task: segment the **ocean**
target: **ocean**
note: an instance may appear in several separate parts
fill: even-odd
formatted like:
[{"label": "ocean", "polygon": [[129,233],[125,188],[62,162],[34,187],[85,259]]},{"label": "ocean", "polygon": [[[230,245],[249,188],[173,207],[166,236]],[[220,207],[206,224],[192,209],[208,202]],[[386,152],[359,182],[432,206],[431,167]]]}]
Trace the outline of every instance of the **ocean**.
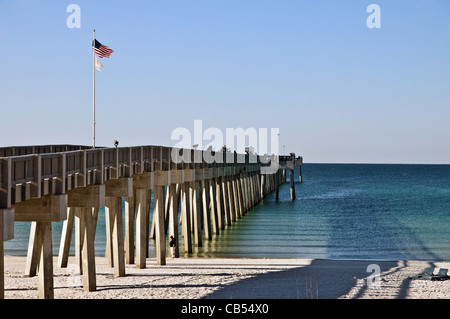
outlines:
[{"label": "ocean", "polygon": [[[194,247],[194,252],[189,254],[180,251],[181,256],[194,257],[301,258],[310,258],[344,260],[409,260],[450,261],[450,165],[382,164],[315,164],[307,163],[303,165],[303,183],[296,182],[296,200],[290,201],[289,183],[282,184],[277,202],[273,192],[253,209],[210,241],[203,240],[203,247]],[[4,243],[6,255],[26,255],[27,251],[30,223],[15,222],[15,238]],[[95,245],[96,255],[103,256],[106,244],[104,210],[100,209]],[[53,252],[58,254],[62,223],[53,223]],[[155,257],[155,243],[151,239],[149,250],[150,257]],[[183,239],[179,238],[181,248]]]}]

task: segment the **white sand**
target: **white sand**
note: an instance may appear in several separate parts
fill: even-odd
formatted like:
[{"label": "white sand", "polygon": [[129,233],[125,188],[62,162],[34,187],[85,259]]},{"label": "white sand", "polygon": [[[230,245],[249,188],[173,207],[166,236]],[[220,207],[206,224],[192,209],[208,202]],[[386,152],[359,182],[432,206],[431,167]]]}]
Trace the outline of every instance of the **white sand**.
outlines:
[{"label": "white sand", "polygon": [[[96,269],[97,291],[85,293],[81,287],[81,276],[77,275],[72,256],[68,268],[60,269],[54,262],[54,299],[77,299],[81,298],[94,299],[197,299],[201,298],[216,299],[294,299],[327,298],[331,299],[364,298],[402,299],[431,298],[450,298],[450,280],[442,281],[410,280],[408,276],[420,274],[427,267],[450,268],[450,263],[435,263],[416,261],[381,262],[292,259],[239,259],[167,258],[167,266],[157,266],[155,259],[147,259],[147,269],[138,269],[133,265],[126,265],[126,277],[114,278],[113,269],[109,267],[105,258],[96,257]],[[37,299],[37,277],[29,278],[23,277],[26,257],[5,256],[5,299]],[[378,287],[368,288],[367,280],[371,273],[366,270],[369,264],[377,264],[380,268],[381,274]]]}]

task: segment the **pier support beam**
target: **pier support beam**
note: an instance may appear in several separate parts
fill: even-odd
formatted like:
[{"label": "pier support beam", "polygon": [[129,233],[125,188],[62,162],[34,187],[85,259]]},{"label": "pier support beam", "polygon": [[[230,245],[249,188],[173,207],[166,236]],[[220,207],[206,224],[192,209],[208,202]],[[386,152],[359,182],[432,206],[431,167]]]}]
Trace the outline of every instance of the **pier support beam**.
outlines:
[{"label": "pier support beam", "polygon": [[223,207],[223,214],[226,226],[230,226],[231,225],[230,208],[228,196],[229,196],[228,192],[227,181],[227,176],[222,176],[221,179],[221,187],[220,185],[221,190]]},{"label": "pier support beam", "polygon": [[302,165],[297,166],[299,167],[299,183],[302,183]]},{"label": "pier support beam", "polygon": [[178,211],[180,198],[181,186],[180,184],[171,184],[169,187],[168,199],[168,203],[169,215],[168,213],[169,221],[169,234],[175,237],[177,244],[175,247],[175,258],[179,258],[178,232],[178,223],[179,225],[178,216]]},{"label": "pier support beam", "polygon": [[65,222],[64,220],[61,236],[59,253],[58,258],[58,267],[62,268],[66,268],[67,266],[70,247],[73,227],[74,223],[75,215],[75,208],[67,207],[67,218]]},{"label": "pier support beam", "polygon": [[132,178],[111,179],[105,183],[105,193],[106,197],[105,202],[105,214],[107,241],[106,254],[109,260],[110,266],[114,267],[114,273],[115,277],[120,277],[125,275],[125,260],[124,249],[123,224],[122,197],[128,197],[133,196],[133,182]]},{"label": "pier support beam", "polygon": [[114,277],[121,277],[125,275],[125,257],[124,250],[123,227],[122,197],[106,197],[105,204],[105,217],[107,229],[107,245],[106,250],[110,265],[114,268]]},{"label": "pier support beam", "polygon": [[14,205],[14,217],[15,221],[31,221],[32,225],[29,242],[29,247],[26,265],[25,276],[31,277],[36,275],[37,265],[39,262],[38,283],[38,297],[41,299],[54,299],[53,272],[52,239],[52,231],[51,222],[62,221],[66,219],[67,209],[67,195],[48,195],[38,199],[33,199],[19,203]]},{"label": "pier support beam", "polygon": [[290,162],[289,160],[286,164],[288,171],[289,169],[290,188],[291,200],[295,200],[296,195],[295,194],[294,172],[295,166],[295,162],[296,162],[294,153],[290,153]]},{"label": "pier support beam", "polygon": [[8,209],[0,209],[0,299],[4,299],[4,242],[14,238],[14,209],[10,208]]},{"label": "pier support beam", "polygon": [[136,211],[136,267],[140,269],[146,268],[146,249],[148,233],[148,227],[146,231],[147,221],[147,215],[149,214],[148,205],[150,199],[149,198],[147,189],[135,189]]},{"label": "pier support beam", "polygon": [[52,246],[52,231],[51,222],[36,222],[36,240],[38,244],[39,265],[38,284],[38,297],[41,299],[54,299],[53,269]]},{"label": "pier support beam", "polygon": [[203,179],[205,180],[202,180],[200,185],[201,189],[202,205],[203,204],[202,208],[203,212],[203,226],[206,240],[212,240],[211,231],[211,221],[210,223],[211,217],[210,203],[209,192],[209,182],[211,182],[207,179]]},{"label": "pier support beam", "polygon": [[[137,175],[133,175],[133,181],[136,215],[135,213],[136,250],[136,256],[135,258],[136,268],[141,269],[146,268],[146,259],[148,250],[149,230],[149,211],[151,195],[151,190],[154,186],[154,172],[145,172]],[[125,229],[129,229],[127,225]]]},{"label": "pier support beam", "polygon": [[61,241],[58,264],[63,267],[67,266],[68,250],[72,230],[73,224],[73,220],[75,217],[75,233],[76,237],[75,248],[77,262],[80,272],[83,276],[83,289],[86,291],[96,291],[95,250],[94,244],[96,220],[97,216],[93,216],[98,210],[98,208],[105,206],[105,184],[101,185],[92,185],[68,191],[68,198],[69,214],[68,218],[63,226],[63,231]]},{"label": "pier support beam", "polygon": [[280,177],[280,171],[277,171],[276,175],[275,173],[275,200],[278,201],[279,199],[279,185],[280,185],[279,181]]},{"label": "pier support beam", "polygon": [[229,204],[229,210],[231,222],[235,222],[236,220],[236,214],[234,202],[234,197],[232,180],[232,176],[230,175],[226,177],[227,181],[226,183],[227,185],[227,189]]},{"label": "pier support beam", "polygon": [[233,175],[231,178],[231,183],[233,195],[234,208],[235,216],[235,220],[236,220],[242,217],[241,215],[239,198],[239,194],[237,182],[238,179],[236,175]]},{"label": "pier support beam", "polygon": [[294,170],[293,169],[289,169],[290,188],[290,190],[291,200],[295,200],[296,197],[295,192],[294,174]]},{"label": "pier support beam", "polygon": [[194,242],[196,247],[202,247],[201,224],[201,215],[202,209],[201,192],[200,181],[195,182],[191,182],[190,187],[191,187],[192,199],[193,215],[192,220],[194,228]]},{"label": "pier support beam", "polygon": [[81,267],[83,279],[83,287],[84,291],[96,291],[96,280],[95,261],[94,238],[94,234],[92,212],[92,208],[79,208],[78,212],[79,212],[78,216],[80,228],[81,250],[81,255],[82,267]]},{"label": "pier support beam", "polygon": [[0,209],[0,231],[2,235],[0,238],[3,242],[6,241],[10,240],[14,238],[14,208],[11,208],[7,209]]},{"label": "pier support beam", "polygon": [[135,199],[133,194],[133,197],[125,197],[125,241],[124,245],[125,255],[125,260],[126,264],[135,264],[135,251],[134,238],[135,226]]},{"label": "pier support beam", "polygon": [[184,237],[184,251],[188,253],[192,253],[192,247],[190,217],[190,197],[189,182],[186,182],[181,185],[181,215],[182,229],[182,233]]},{"label": "pier support beam", "polygon": [[217,200],[217,196],[215,195],[216,187],[216,178],[212,178],[214,179],[209,180],[209,197],[211,220],[213,233],[216,235],[220,234],[218,219],[217,203],[216,198]]},{"label": "pier support beam", "polygon": [[158,265],[166,265],[166,241],[164,211],[165,204],[164,195],[164,186],[155,186],[154,190],[155,204],[155,211],[156,217],[155,221],[156,231],[156,259]]},{"label": "pier support beam", "polygon": [[218,231],[224,230],[224,204],[222,191],[222,187],[221,178],[223,178],[219,176],[215,178],[215,188],[216,188],[215,192],[217,216]]},{"label": "pier support beam", "polygon": [[239,207],[239,216],[242,217],[245,215],[246,211],[244,204],[244,198],[243,189],[242,184],[243,186],[242,180],[243,182],[242,174],[239,173],[237,176],[236,182],[237,186],[238,201]]},{"label": "pier support beam", "polygon": [[262,199],[265,197],[265,188],[266,180],[266,176],[267,175],[263,174],[261,176],[260,182],[261,180],[261,186],[260,195]]},{"label": "pier support beam", "polygon": [[299,168],[299,183],[302,183],[302,171],[303,159],[302,157],[298,157],[295,161],[295,166],[296,164]]},{"label": "pier support beam", "polygon": [[[154,203],[154,221],[155,227],[156,249],[156,257],[157,265],[166,265],[166,232],[165,211],[166,213],[165,188],[166,186],[170,188],[172,175],[170,170],[169,170],[158,170],[154,172]],[[165,161],[161,161],[161,169],[165,166],[163,163]],[[169,163],[164,163],[167,165]]]}]

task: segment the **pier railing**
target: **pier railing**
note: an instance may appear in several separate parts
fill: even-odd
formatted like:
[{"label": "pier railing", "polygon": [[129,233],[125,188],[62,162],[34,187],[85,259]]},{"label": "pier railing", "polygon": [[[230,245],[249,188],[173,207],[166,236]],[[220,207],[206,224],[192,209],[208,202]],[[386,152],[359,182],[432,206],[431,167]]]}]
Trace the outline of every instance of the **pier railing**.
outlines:
[{"label": "pier railing", "polygon": [[[227,152],[213,152],[201,150],[177,149],[161,146],[147,146],[112,148],[98,148],[94,149],[83,146],[76,146],[65,145],[61,146],[45,146],[23,147],[0,148],[0,153],[9,157],[0,157],[0,208],[8,208],[12,205],[33,198],[38,198],[48,195],[63,194],[69,190],[90,185],[98,185],[110,180],[158,170],[208,168],[226,169],[232,166],[243,170],[247,169],[245,164],[253,164],[257,167],[268,166],[277,157],[273,156],[259,156],[251,154],[239,154]],[[181,158],[189,158],[184,155],[190,152],[190,162],[171,159],[173,153],[179,154]],[[279,163],[284,163],[291,159],[289,156],[280,156]],[[215,161],[206,161],[205,159],[212,156]],[[29,154],[17,156],[16,154]],[[7,154],[15,154],[11,157]]]}]

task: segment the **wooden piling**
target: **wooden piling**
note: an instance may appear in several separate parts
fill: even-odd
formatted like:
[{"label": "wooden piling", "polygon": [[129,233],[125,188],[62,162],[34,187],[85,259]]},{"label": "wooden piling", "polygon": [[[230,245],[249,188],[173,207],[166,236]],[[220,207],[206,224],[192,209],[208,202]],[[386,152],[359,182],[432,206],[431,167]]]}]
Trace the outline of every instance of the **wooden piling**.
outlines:
[{"label": "wooden piling", "polygon": [[299,183],[302,183],[302,165],[297,166],[299,167]]},{"label": "wooden piling", "polygon": [[146,215],[149,213],[146,211],[148,199],[148,193],[146,189],[135,189],[136,207],[136,267],[140,269],[146,268],[146,247],[147,241],[146,234],[147,236],[146,225]]},{"label": "wooden piling", "polygon": [[227,175],[229,176],[226,176],[226,183],[228,199],[228,203],[230,220],[230,224],[236,221],[235,209],[234,200],[233,188],[232,187],[231,175]]},{"label": "wooden piling", "polygon": [[209,181],[210,180],[206,179],[201,181],[200,185],[201,189],[202,204],[203,218],[203,226],[204,230],[205,240],[212,240],[211,229],[211,217],[209,191]]},{"label": "wooden piling", "polygon": [[[72,208],[68,207],[67,210],[67,219],[63,222],[63,226],[61,236],[59,253],[58,258],[58,267],[62,268],[66,268],[67,266],[70,246],[75,217],[75,209],[73,206]],[[30,275],[31,269],[30,271],[29,266],[27,266],[28,275]],[[31,246],[28,250],[33,249]]]},{"label": "wooden piling", "polygon": [[39,254],[39,262],[38,285],[38,295],[40,299],[54,299],[53,272],[52,243],[52,237],[51,222],[36,222],[36,229],[37,242],[40,243]]},{"label": "wooden piling", "polygon": [[[111,203],[111,201],[109,197],[106,198],[105,213],[105,228],[106,238],[105,257],[108,261],[108,262],[109,267],[114,267],[113,250],[113,241],[112,239],[113,229],[115,214],[114,209],[115,211],[115,205]],[[113,206],[112,208],[111,210],[111,206]]]},{"label": "wooden piling", "polygon": [[4,227],[3,216],[3,212],[4,211],[0,210],[0,299],[4,299],[4,289],[5,291],[4,284],[4,234]]},{"label": "wooden piling", "polygon": [[229,196],[227,182],[227,177],[222,175],[221,180],[221,189],[223,206],[224,214],[224,219],[226,227],[231,225],[231,218],[229,200]]},{"label": "wooden piling", "polygon": [[216,181],[216,193],[215,191],[216,201],[217,217],[218,227],[219,231],[224,229],[224,197],[222,187],[222,180],[221,182],[222,177],[218,176],[215,181]]},{"label": "wooden piling", "polygon": [[155,186],[154,191],[155,197],[156,231],[156,259],[158,265],[166,265],[166,246],[165,225],[164,214],[165,216],[164,208],[165,204],[164,195],[164,186]]},{"label": "wooden piling", "polygon": [[122,197],[106,197],[105,214],[105,219],[108,223],[106,228],[107,232],[107,248],[110,266],[110,267],[114,267],[114,277],[120,277],[125,275],[125,260],[124,249],[123,226]]},{"label": "wooden piling", "polygon": [[236,175],[234,175],[231,177],[231,181],[233,196],[234,205],[235,217],[236,220],[242,217],[241,214],[239,199],[239,193],[237,183],[237,179]]},{"label": "wooden piling", "polygon": [[275,181],[275,200],[279,201],[279,179],[280,175],[279,174],[279,170],[276,174]]},{"label": "wooden piling", "polygon": [[4,299],[4,242],[10,240],[14,238],[14,209],[10,208],[6,208],[4,209],[0,209],[0,299]]},{"label": "wooden piling", "polygon": [[181,209],[182,227],[183,231],[182,232],[184,236],[184,251],[188,253],[192,252],[191,229],[190,225],[191,221],[190,216],[190,194],[189,196],[190,191],[189,182],[186,182],[181,185]]},{"label": "wooden piling", "polygon": [[194,234],[194,242],[196,247],[202,247],[201,220],[202,209],[201,188],[200,183],[201,182],[197,181],[191,183],[191,188],[193,191],[193,197],[192,201],[193,205],[193,214]]},{"label": "wooden piling", "polygon": [[[145,234],[145,255],[147,259],[149,256],[149,245],[150,239],[154,239],[156,238],[155,227],[155,220],[154,218],[152,219],[151,228],[150,227],[150,209],[153,198],[153,204],[155,201],[155,197],[154,190],[152,189],[147,189],[148,196],[147,197],[147,201],[144,208],[145,212],[145,228],[144,226]],[[154,217],[154,213],[153,216]]]},{"label": "wooden piling", "polygon": [[246,211],[244,205],[243,191],[242,184],[242,178],[241,173],[239,173],[236,180],[237,191],[239,208],[239,216],[242,217],[245,215]]},{"label": "wooden piling", "polygon": [[26,262],[25,269],[24,277],[34,277],[37,273],[37,269],[39,261],[39,252],[41,248],[41,242],[38,241],[37,232],[37,222],[31,222],[29,240],[27,258]]},{"label": "wooden piling", "polygon": [[84,291],[95,291],[96,289],[95,257],[94,238],[92,212],[91,208],[81,208],[79,216],[81,228],[81,236],[83,237],[82,248],[82,264],[83,286]]},{"label": "wooden piling", "polygon": [[212,228],[212,230],[215,235],[219,235],[220,233],[219,225],[218,221],[217,200],[216,202],[217,197],[215,193],[216,191],[216,178],[212,178],[210,181],[209,186],[209,206],[211,218]]},{"label": "wooden piling", "polygon": [[[190,181],[189,184],[189,201],[188,201],[190,206],[189,210],[190,228],[191,233],[194,234],[195,229],[194,222],[194,208],[196,200],[195,193],[195,181]],[[193,236],[193,238],[193,243],[195,240]]]},{"label": "wooden piling", "polygon": [[169,189],[168,195],[169,201],[168,199],[169,211],[168,217],[169,221],[169,234],[174,237],[177,243],[175,247],[175,258],[179,258],[178,231],[178,212],[179,202],[178,197],[179,199],[180,185],[178,184],[171,184],[168,189]]},{"label": "wooden piling", "polygon": [[293,169],[289,169],[290,188],[290,190],[291,200],[295,200],[296,197],[295,192],[294,174],[294,170]]},{"label": "wooden piling", "polygon": [[125,252],[125,260],[126,264],[134,264],[135,250],[134,242],[135,222],[135,196],[131,197],[125,197],[125,244],[124,248]]}]

